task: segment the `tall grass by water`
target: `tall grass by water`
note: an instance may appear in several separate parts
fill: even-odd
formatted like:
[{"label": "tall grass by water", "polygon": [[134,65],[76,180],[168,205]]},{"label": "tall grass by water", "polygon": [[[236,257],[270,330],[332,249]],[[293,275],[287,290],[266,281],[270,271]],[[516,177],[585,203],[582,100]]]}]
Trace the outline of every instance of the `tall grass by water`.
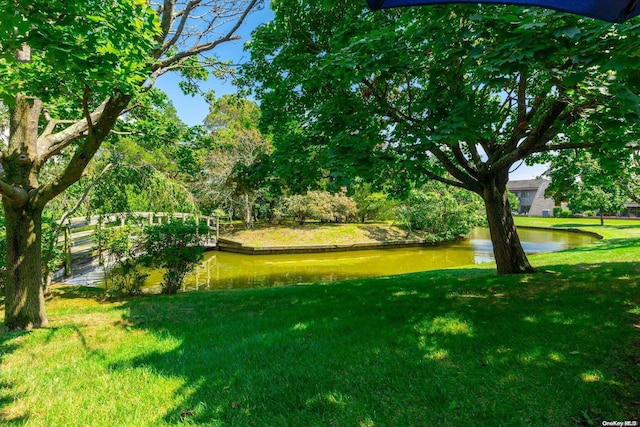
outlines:
[{"label": "tall grass by water", "polygon": [[[157,426],[180,425],[215,426],[522,426],[601,425],[602,420],[634,420],[640,412],[640,239],[640,224],[627,222],[599,227],[595,220],[576,225],[602,233],[607,239],[581,248],[530,257],[539,274],[499,277],[489,265],[335,283],[250,290],[189,293],[173,296],[150,296],[115,302],[100,301],[96,290],[59,286],[48,303],[51,327],[29,333],[5,333],[0,336],[0,424],[10,426]],[[572,228],[567,221],[544,220],[547,226]],[[536,219],[518,218],[521,225],[535,225]]]}]

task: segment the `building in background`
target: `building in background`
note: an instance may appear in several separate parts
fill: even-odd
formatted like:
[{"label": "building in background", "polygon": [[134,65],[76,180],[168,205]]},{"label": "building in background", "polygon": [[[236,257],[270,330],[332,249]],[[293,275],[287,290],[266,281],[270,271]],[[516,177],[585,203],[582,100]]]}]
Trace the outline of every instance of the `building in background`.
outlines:
[{"label": "building in background", "polygon": [[520,203],[516,214],[524,215],[545,217],[549,217],[553,216],[553,209],[556,204],[554,200],[549,198],[545,198],[544,194],[551,181],[546,179],[536,179],[532,180],[517,180],[508,182],[507,186],[508,190],[516,196]]}]

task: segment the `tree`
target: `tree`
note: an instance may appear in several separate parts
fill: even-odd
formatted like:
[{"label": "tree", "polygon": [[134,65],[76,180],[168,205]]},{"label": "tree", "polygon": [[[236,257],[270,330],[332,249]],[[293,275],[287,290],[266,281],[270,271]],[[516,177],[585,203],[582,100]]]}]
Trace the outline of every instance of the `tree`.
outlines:
[{"label": "tree", "polygon": [[600,152],[592,150],[568,150],[549,157],[550,161],[549,174],[552,180],[545,193],[557,200],[567,201],[569,209],[574,212],[583,212],[587,210],[596,211],[600,217],[601,225],[604,225],[604,213],[614,214],[624,210],[624,202],[629,200],[626,190],[626,186],[629,182],[628,178],[631,171],[626,165],[632,158],[627,151],[627,157],[616,151],[615,161],[608,152]]},{"label": "tree", "polygon": [[[138,0],[63,2],[13,0],[0,3],[0,99],[9,106],[11,123],[8,145],[2,149],[0,188],[7,225],[7,279],[5,303],[5,328],[10,329],[26,329],[47,325],[47,319],[41,283],[41,218],[44,207],[81,177],[85,169],[122,114],[135,107],[135,96],[151,87],[157,78],[168,71],[180,71],[185,78],[184,89],[194,93],[197,79],[207,78],[206,66],[222,71],[227,65],[213,57],[205,58],[205,54],[222,44],[239,38],[237,32],[250,12],[260,4],[260,0],[165,0],[161,2]],[[64,167],[49,180],[42,180],[41,173],[47,164],[64,161]]]},{"label": "tree", "polygon": [[249,47],[252,59],[245,69],[245,78],[261,100],[264,128],[274,135],[275,156],[282,147],[294,156],[296,152],[317,152],[329,169],[360,168],[359,176],[382,175],[377,159],[394,164],[399,174],[413,174],[418,180],[425,177],[477,193],[484,200],[498,274],[534,272],[523,250],[512,217],[506,186],[511,166],[535,153],[564,149],[590,147],[605,139],[624,146],[636,132],[640,115],[638,100],[640,65],[635,59],[640,24],[611,25],[543,10],[490,5],[436,6],[373,13],[357,2],[334,2],[330,8],[320,2],[298,1],[272,3],[276,20],[257,29]]},{"label": "tree", "polygon": [[261,134],[258,128],[260,109],[255,102],[232,95],[225,95],[211,104],[210,111],[203,124],[209,135],[200,142],[208,151],[203,165],[204,175],[203,179],[210,185],[202,186],[202,181],[198,182],[199,190],[215,194],[212,198],[215,205],[239,205],[243,213],[243,223],[246,229],[252,227],[254,215],[254,206],[262,180],[260,169],[256,165],[271,153],[271,140]]}]

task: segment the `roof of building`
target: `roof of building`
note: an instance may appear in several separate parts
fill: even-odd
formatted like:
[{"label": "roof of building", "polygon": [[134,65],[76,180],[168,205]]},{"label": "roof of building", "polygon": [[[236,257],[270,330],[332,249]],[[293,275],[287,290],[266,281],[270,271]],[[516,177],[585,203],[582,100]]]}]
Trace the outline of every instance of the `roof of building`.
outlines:
[{"label": "roof of building", "polygon": [[533,180],[517,180],[508,182],[507,187],[511,190],[524,190],[528,189],[531,190],[537,190],[542,184],[544,182],[550,180],[540,179],[535,179]]}]

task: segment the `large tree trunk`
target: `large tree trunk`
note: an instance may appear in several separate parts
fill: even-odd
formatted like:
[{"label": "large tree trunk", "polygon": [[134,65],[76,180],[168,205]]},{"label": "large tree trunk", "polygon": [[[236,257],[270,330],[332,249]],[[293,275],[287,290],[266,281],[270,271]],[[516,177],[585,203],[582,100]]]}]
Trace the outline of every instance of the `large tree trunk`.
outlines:
[{"label": "large tree trunk", "polygon": [[42,281],[41,258],[41,210],[13,206],[5,200],[3,202],[6,219],[7,249],[6,261],[7,269],[6,287],[5,328],[11,330],[39,328],[47,325],[48,321],[45,309]]},{"label": "large tree trunk", "polygon": [[520,241],[512,215],[507,195],[506,185],[509,177],[506,172],[498,176],[494,176],[483,183],[483,194],[481,194],[485,204],[493,249],[498,275],[529,273],[535,271],[529,262]]},{"label": "large tree trunk", "polygon": [[38,155],[36,143],[38,136],[38,119],[43,106],[39,99],[17,96],[16,104],[11,110],[10,135],[9,144],[2,160],[4,172],[3,194],[2,201],[5,215],[6,237],[6,266],[7,270],[5,306],[5,328],[10,330],[38,328],[48,324],[44,303],[41,263],[41,224],[42,208],[30,203],[30,195],[38,186],[39,165],[36,160]]}]

